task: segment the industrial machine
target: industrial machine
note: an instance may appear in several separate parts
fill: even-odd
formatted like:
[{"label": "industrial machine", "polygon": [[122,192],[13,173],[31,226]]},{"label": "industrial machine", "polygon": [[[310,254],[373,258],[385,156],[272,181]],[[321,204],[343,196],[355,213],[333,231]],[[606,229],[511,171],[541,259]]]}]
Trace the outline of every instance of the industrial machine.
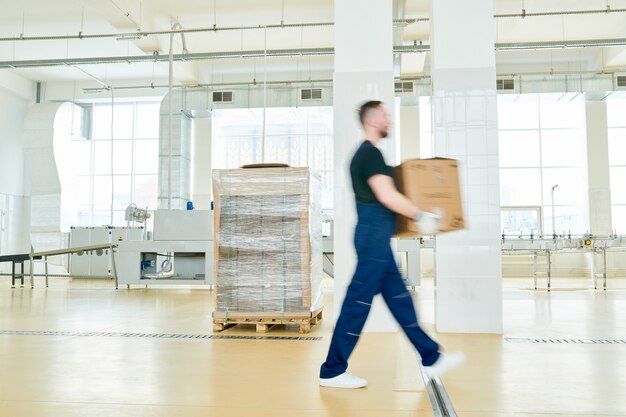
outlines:
[{"label": "industrial machine", "polygon": [[209,210],[157,210],[154,214],[154,221],[153,240],[119,242],[117,252],[115,257],[119,284],[128,286],[135,285],[164,284],[213,285],[214,266],[213,211]]},{"label": "industrial machine", "polygon": [[[140,241],[144,239],[144,227],[119,227],[105,226],[103,227],[72,227],[70,230],[70,237],[69,248],[83,247],[87,247],[99,245],[104,246],[113,244],[124,241]],[[90,250],[70,253],[69,275],[73,277],[112,278],[112,261],[111,250],[108,248],[102,248],[95,250]]]}]

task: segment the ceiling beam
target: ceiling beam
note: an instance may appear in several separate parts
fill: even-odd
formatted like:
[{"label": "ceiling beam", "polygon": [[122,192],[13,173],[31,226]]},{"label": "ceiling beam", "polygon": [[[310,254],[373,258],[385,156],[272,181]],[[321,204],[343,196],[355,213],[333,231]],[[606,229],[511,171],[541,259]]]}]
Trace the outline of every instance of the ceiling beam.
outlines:
[{"label": "ceiling beam", "polygon": [[[182,54],[175,54],[173,59],[177,62],[220,60],[229,59],[273,57],[324,56],[334,56],[334,48],[327,47],[325,48],[259,50],[237,51],[209,52]],[[92,57],[86,58],[68,58],[41,60],[0,61],[0,69],[5,69],[45,67],[116,63],[163,62],[168,61],[168,56],[156,53],[152,55],[126,56]],[[496,51],[509,51],[578,48],[594,48],[614,46],[626,46],[626,37],[617,39],[580,40],[570,41],[529,42],[507,43],[494,44]],[[398,54],[417,53],[425,53],[430,52],[430,45],[400,45],[393,48],[393,52]]]}]

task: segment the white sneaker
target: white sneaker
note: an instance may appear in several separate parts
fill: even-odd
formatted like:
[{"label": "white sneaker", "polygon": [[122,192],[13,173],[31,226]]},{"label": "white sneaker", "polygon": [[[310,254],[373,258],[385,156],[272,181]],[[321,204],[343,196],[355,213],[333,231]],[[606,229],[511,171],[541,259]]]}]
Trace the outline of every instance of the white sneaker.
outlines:
[{"label": "white sneaker", "polygon": [[320,378],[320,386],[324,387],[341,388],[345,388],[352,389],[361,388],[367,386],[367,382],[366,380],[353,375],[348,372],[344,373],[332,378]]},{"label": "white sneaker", "polygon": [[462,352],[454,352],[447,354],[441,353],[438,359],[435,363],[430,366],[423,367],[425,374],[431,379],[440,376],[449,371],[459,366],[465,362],[466,358],[465,354]]}]

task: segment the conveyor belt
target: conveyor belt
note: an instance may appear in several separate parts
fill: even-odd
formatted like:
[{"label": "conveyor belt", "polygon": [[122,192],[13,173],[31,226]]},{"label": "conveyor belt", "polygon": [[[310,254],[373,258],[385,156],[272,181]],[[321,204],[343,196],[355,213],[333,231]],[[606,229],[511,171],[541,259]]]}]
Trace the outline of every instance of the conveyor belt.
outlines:
[{"label": "conveyor belt", "polygon": [[[98,245],[85,246],[38,252],[35,252],[30,255],[31,263],[30,271],[31,283],[31,288],[34,288],[34,260],[43,258],[45,265],[45,279],[46,287],[48,287],[48,277],[49,279],[47,257],[56,256],[93,251],[102,250],[112,250],[118,246],[117,244],[100,244]],[[114,257],[112,252],[112,267],[113,277],[115,280],[115,287],[118,288],[118,282]]]}]

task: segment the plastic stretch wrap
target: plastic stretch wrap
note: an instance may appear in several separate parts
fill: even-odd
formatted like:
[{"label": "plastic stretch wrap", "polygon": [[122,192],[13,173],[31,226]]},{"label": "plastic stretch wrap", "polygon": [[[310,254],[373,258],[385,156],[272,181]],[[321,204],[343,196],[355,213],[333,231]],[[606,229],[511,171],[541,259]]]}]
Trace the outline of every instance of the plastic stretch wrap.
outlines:
[{"label": "plastic stretch wrap", "polygon": [[213,188],[215,204],[215,223],[217,312],[275,312],[279,316],[284,313],[298,313],[314,311],[322,307],[322,274],[321,185],[319,176],[308,168],[249,168],[251,169],[213,170]]}]

